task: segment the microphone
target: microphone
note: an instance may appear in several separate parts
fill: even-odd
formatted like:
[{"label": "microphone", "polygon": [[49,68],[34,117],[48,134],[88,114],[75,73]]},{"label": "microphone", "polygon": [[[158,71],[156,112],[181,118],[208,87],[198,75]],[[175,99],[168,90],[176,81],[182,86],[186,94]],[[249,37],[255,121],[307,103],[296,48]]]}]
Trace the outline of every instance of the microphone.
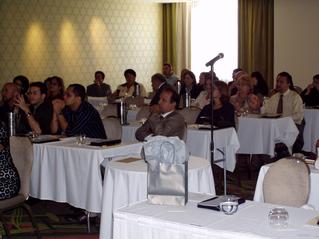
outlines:
[{"label": "microphone", "polygon": [[208,62],[207,61],[206,66],[211,66],[212,65],[218,60],[224,57],[224,54],[223,53],[219,53],[218,55]]}]

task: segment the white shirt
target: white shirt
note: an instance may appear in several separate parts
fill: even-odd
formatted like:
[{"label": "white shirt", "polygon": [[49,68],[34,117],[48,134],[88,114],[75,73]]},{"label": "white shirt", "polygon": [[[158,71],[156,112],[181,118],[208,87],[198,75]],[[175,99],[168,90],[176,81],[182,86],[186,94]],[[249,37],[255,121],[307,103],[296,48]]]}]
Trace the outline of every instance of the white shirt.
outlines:
[{"label": "white shirt", "polygon": [[[288,89],[284,94],[283,92],[283,114],[282,112],[283,117],[287,117],[288,116],[292,117],[292,118],[296,124],[301,124],[302,121],[304,117],[304,113],[303,102],[299,94],[294,91],[292,91]],[[277,93],[272,96],[269,100],[265,106],[265,113],[270,114],[276,114],[279,100],[282,93],[277,92]]]}]

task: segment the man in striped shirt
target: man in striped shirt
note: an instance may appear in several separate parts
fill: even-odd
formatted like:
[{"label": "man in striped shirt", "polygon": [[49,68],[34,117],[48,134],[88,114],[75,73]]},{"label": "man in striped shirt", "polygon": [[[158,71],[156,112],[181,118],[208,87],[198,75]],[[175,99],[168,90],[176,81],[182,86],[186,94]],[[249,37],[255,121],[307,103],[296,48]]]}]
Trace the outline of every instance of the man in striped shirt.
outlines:
[{"label": "man in striped shirt", "polygon": [[57,99],[52,102],[53,106],[54,112],[51,123],[51,129],[52,133],[56,133],[63,132],[68,136],[73,136],[83,134],[87,137],[94,138],[98,138],[107,139],[106,135],[102,121],[98,112],[92,105],[85,101],[85,89],[83,85],[77,84],[71,84],[66,90],[64,96],[64,100]]}]

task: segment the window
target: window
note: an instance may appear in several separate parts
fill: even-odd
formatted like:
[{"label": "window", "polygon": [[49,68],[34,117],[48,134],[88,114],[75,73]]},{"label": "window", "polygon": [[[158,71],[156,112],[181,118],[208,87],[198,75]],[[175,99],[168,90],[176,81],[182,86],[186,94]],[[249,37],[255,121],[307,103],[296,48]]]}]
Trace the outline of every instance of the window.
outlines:
[{"label": "window", "polygon": [[194,1],[192,12],[192,53],[192,65],[191,69],[196,74],[197,78],[202,71],[209,71],[211,67],[206,67],[205,64],[220,53],[224,53],[224,58],[217,61],[214,65],[214,70],[219,78],[219,79],[227,82],[231,80],[232,70],[238,67],[238,0],[228,0],[224,1],[220,0],[200,0],[198,1]]}]

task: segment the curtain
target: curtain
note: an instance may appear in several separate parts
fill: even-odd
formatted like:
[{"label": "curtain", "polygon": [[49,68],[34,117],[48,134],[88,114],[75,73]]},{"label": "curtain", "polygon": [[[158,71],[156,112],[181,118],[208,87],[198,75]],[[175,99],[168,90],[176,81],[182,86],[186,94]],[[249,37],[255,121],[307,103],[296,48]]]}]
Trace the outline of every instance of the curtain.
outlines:
[{"label": "curtain", "polygon": [[177,74],[183,69],[191,67],[191,3],[168,3],[163,5],[163,63],[171,63]]},{"label": "curtain", "polygon": [[239,50],[238,55],[238,63],[239,67],[250,73],[253,71],[260,71],[263,75],[268,84],[269,88],[273,88],[273,84],[274,46],[274,0],[239,0],[238,5],[238,22],[239,26],[238,33],[238,46]]}]

